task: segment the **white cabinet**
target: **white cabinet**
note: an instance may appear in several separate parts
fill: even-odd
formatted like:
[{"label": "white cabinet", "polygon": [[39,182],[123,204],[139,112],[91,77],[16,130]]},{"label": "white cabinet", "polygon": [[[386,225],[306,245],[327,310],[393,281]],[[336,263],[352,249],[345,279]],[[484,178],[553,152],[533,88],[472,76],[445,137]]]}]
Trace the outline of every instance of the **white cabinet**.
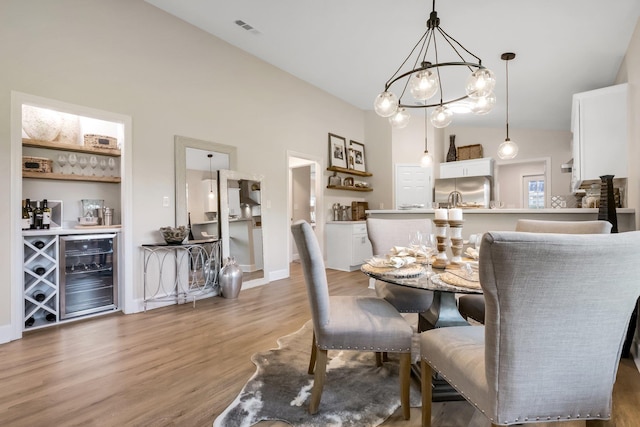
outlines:
[{"label": "white cabinet", "polygon": [[327,241],[327,267],[338,270],[347,271],[355,271],[363,264],[364,260],[372,257],[372,248],[367,235],[366,222],[346,222],[334,222],[326,224]]},{"label": "white cabinet", "polygon": [[476,159],[442,163],[440,165],[440,179],[449,178],[469,177],[478,176],[493,176],[494,160],[491,158],[482,158],[480,159]]},{"label": "white cabinet", "polygon": [[628,84],[622,84],[573,95],[571,128],[573,133],[572,146],[573,157],[572,180],[571,185],[574,192],[584,180],[598,179],[601,175],[615,175],[616,178],[627,177],[628,173],[627,132],[627,104]]}]

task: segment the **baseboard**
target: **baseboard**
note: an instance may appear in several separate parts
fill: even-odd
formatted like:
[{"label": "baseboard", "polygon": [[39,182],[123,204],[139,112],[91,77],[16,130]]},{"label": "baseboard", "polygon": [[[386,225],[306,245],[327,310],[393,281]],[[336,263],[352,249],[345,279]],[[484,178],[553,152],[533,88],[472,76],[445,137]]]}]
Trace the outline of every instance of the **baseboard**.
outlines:
[{"label": "baseboard", "polygon": [[4,344],[9,342],[13,340],[13,329],[11,324],[7,324],[9,325],[4,325],[0,326],[0,344]]}]

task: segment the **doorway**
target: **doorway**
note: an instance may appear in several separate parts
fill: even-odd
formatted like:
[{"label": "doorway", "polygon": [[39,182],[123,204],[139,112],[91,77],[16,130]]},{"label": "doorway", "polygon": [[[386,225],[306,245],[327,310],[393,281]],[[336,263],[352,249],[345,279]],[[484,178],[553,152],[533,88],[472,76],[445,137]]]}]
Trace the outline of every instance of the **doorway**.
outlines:
[{"label": "doorway", "polygon": [[[299,220],[305,220],[312,225],[321,247],[323,247],[323,228],[324,217],[323,212],[322,189],[319,177],[321,169],[321,160],[314,156],[288,151],[287,155],[288,175],[288,216],[290,220],[290,225]],[[289,232],[288,235],[289,263],[298,259],[297,249]]]}]

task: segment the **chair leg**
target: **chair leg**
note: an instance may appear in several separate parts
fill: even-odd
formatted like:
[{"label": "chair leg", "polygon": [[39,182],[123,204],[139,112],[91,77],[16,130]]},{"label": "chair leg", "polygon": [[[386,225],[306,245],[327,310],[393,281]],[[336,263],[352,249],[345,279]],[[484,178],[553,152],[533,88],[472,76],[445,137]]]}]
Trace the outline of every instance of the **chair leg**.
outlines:
[{"label": "chair leg", "polygon": [[383,353],[381,352],[377,352],[375,353],[376,359],[376,365],[377,367],[381,367],[383,364]]},{"label": "chair leg", "polygon": [[401,404],[403,412],[403,416],[405,420],[410,420],[410,383],[411,361],[411,353],[400,353],[400,384]]},{"label": "chair leg", "polygon": [[315,339],[315,331],[313,334],[311,350],[310,361],[308,370],[308,374],[313,374],[315,366],[317,353],[317,349]]},{"label": "chair leg", "polygon": [[608,420],[586,420],[585,425],[587,427],[614,427],[615,425],[612,419]]},{"label": "chair leg", "polygon": [[421,382],[422,404],[422,427],[431,427],[432,403],[432,370],[430,365],[421,359]]},{"label": "chair leg", "polygon": [[328,350],[316,349],[317,355],[314,378],[314,382],[309,408],[309,413],[313,415],[313,414],[317,413],[325,380],[328,355]]}]

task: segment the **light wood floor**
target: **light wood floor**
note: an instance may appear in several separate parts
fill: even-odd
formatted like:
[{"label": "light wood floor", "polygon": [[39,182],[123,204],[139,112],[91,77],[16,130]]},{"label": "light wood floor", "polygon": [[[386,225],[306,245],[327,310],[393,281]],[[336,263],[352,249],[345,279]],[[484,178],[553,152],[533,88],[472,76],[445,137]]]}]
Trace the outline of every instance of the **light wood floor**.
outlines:
[{"label": "light wood floor", "polygon": [[[0,426],[20,427],[61,426],[211,426],[214,419],[235,397],[255,369],[249,358],[253,353],[275,347],[277,338],[295,331],[310,318],[304,283],[299,266],[293,263],[291,278],[241,292],[237,301],[215,297],[199,301],[195,309],[189,304],[167,307],[133,315],[116,314],[27,333],[23,339],[0,346]],[[631,360],[624,360],[620,367],[614,394],[616,427],[637,426],[640,418],[640,377]],[[433,408],[438,417],[433,427],[487,427],[488,423],[465,402],[450,402]],[[327,270],[332,294],[354,295],[370,293],[367,278],[359,272],[349,273]],[[411,421],[404,421],[399,413],[394,414],[384,426],[420,426],[420,409],[412,409]],[[285,425],[280,423],[262,422],[259,427]],[[578,427],[584,423],[562,423],[563,427]]]}]

